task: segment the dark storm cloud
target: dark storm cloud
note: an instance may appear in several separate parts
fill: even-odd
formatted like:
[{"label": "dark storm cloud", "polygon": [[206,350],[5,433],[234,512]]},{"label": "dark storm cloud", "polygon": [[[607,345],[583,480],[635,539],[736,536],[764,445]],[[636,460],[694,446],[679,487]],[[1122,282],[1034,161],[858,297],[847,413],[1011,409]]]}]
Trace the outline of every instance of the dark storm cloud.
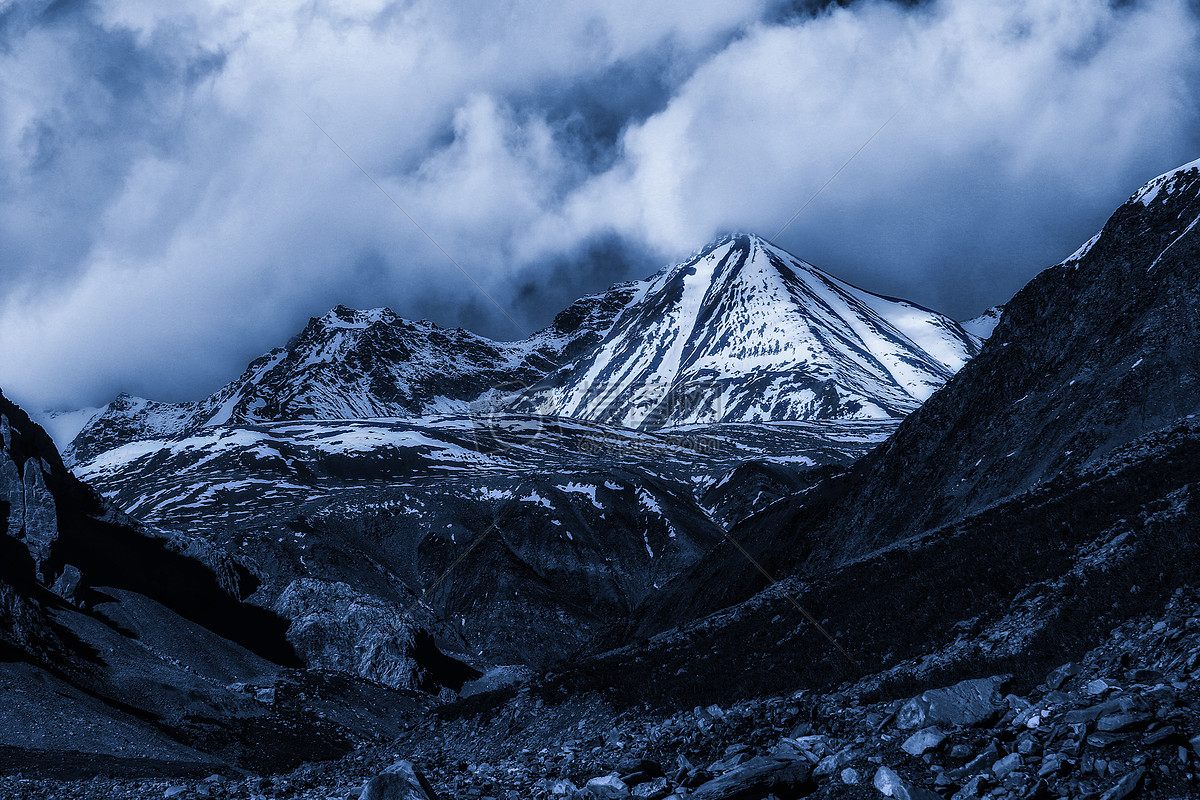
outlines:
[{"label": "dark storm cloud", "polygon": [[731,227],[771,234],[899,107],[895,119],[779,239],[790,250],[860,285],[966,316],[1004,299],[1038,270],[1070,253],[1138,183],[1200,154],[1196,12],[1181,0],[1110,4],[1101,0],[1023,0],[1001,5],[952,0],[925,3],[729,2],[581,2],[563,5],[411,2],[175,4],[130,0],[35,4],[0,1],[0,385],[32,405],[97,404],[122,389],[169,399],[198,396],[236,375],[250,358],[287,340],[310,317],[338,304],[391,307],[400,313],[510,339],[513,328],[304,115],[309,112],[461,264],[530,330],[545,324],[574,297],[656,269]]}]

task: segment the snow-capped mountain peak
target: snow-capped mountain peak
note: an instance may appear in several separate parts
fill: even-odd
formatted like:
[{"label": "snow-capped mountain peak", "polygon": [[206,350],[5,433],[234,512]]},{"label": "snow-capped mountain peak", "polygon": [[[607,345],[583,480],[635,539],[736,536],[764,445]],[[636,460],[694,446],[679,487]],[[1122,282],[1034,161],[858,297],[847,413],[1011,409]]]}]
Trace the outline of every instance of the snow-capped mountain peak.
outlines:
[{"label": "snow-capped mountain peak", "polygon": [[656,427],[704,422],[793,419],[901,417],[911,411],[977,351],[979,341],[954,321],[914,304],[875,295],[839,280],[757,236],[741,233],[718,238],[686,261],[663,269],[641,284],[639,298],[624,311],[605,340],[593,352],[549,376],[515,401],[518,409],[637,427]]}]

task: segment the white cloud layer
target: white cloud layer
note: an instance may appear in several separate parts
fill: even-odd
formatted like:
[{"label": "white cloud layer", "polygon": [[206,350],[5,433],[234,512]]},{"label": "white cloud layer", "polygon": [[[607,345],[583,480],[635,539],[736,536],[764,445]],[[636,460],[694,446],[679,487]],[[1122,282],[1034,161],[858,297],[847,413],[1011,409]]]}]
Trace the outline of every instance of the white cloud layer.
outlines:
[{"label": "white cloud layer", "polygon": [[[1200,25],[1185,1],[1157,0],[1114,7],[1099,0],[1017,0],[1002,5],[950,0],[910,9],[879,2],[768,24],[766,2],[613,3],[257,2],[162,3],[104,0],[70,16],[0,17],[0,248],[0,387],[37,407],[100,403],[121,389],[172,399],[198,396],[237,374],[250,357],[289,338],[308,317],[340,302],[434,316],[443,325],[475,320],[486,303],[438,252],[304,116],[306,110],[502,303],[513,303],[522,285],[561,282],[563,265],[595,241],[615,236],[663,260],[682,256],[729,227],[771,234],[898,108],[900,113],[778,240],[792,251],[867,287],[965,314],[1005,299],[1039,268],[1071,252],[1140,181],[1200,154]],[[616,116],[615,138],[597,133],[602,115]],[[517,336],[496,317],[487,333]],[[555,309],[542,308],[524,321],[544,322]],[[602,278],[621,279],[630,267],[618,264]]]}]

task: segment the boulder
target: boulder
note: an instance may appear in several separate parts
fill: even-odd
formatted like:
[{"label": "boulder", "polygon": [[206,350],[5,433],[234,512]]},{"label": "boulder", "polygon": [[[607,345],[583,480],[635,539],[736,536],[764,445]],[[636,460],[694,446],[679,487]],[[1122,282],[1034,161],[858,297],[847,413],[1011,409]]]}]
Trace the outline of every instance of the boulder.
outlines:
[{"label": "boulder", "polygon": [[631,796],[628,787],[616,774],[590,779],[585,786],[585,795],[593,800],[624,800]]},{"label": "boulder", "polygon": [[794,794],[808,783],[812,774],[812,767],[806,760],[798,759],[785,760],[761,755],[746,762],[730,772],[702,784],[689,796],[690,800],[748,800],[764,797],[767,793]]},{"label": "boulder", "polygon": [[992,677],[988,678],[966,680],[949,687],[927,691],[905,703],[897,713],[896,726],[904,731],[935,725],[958,727],[976,726],[984,723],[1002,711],[1005,707],[998,691],[1007,681],[1008,677]]},{"label": "boulder", "polygon": [[437,795],[420,771],[409,761],[399,761],[380,774],[369,780],[359,796],[359,800],[438,800]]},{"label": "boulder", "polygon": [[1141,768],[1127,774],[1115,785],[1102,795],[1101,800],[1122,800],[1134,793],[1140,784],[1145,772],[1145,768]]},{"label": "boulder", "polygon": [[886,797],[891,797],[897,800],[942,800],[940,796],[929,790],[909,784],[905,781],[893,770],[886,766],[880,766],[876,772],[873,781],[875,788]]}]

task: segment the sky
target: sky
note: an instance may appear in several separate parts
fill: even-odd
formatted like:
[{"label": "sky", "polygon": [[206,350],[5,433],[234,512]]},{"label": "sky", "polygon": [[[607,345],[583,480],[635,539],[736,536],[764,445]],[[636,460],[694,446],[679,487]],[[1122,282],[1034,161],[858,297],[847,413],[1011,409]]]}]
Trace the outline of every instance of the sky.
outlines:
[{"label": "sky", "polygon": [[[1144,181],[1200,155],[1200,6],[1193,0],[1047,0],[823,3],[773,0],[578,0],[574,2],[327,0],[0,0],[0,386],[9,397],[37,409],[100,405],[122,391],[164,400],[198,399],[240,374],[250,359],[281,344],[333,306],[378,307],[503,339],[523,338],[576,298],[680,260],[730,229],[755,232],[837,276],[875,292],[913,300],[962,320],[1007,299],[1036,273],[1072,253]],[[498,311],[455,262],[505,310]]]}]

